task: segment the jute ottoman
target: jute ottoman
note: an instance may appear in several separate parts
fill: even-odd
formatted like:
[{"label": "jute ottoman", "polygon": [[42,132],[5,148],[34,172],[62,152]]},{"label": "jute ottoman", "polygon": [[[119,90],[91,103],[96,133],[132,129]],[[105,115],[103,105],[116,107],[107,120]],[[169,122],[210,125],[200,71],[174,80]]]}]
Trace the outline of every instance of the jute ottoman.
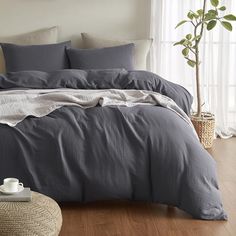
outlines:
[{"label": "jute ottoman", "polygon": [[52,199],[42,194],[32,192],[32,202],[0,202],[0,235],[3,236],[51,236],[57,236],[60,231],[62,223],[62,217],[60,208],[56,202]]}]

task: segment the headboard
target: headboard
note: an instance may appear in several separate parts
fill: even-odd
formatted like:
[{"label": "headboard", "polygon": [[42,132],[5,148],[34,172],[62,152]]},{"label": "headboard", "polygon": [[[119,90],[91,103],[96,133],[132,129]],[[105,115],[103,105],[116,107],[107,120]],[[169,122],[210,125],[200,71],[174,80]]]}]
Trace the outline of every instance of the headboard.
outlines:
[{"label": "headboard", "polygon": [[59,26],[59,36],[61,41],[71,39],[74,45],[79,44],[80,32],[88,32],[109,37],[111,36],[124,39],[139,38],[147,38],[149,35],[149,19],[150,5],[149,0],[0,0],[0,36],[3,37],[24,33],[52,26]]}]

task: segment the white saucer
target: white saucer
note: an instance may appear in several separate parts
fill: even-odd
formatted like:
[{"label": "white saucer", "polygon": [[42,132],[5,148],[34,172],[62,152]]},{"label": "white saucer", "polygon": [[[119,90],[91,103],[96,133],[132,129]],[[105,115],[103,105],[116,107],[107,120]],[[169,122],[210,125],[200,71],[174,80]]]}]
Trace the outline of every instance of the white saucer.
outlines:
[{"label": "white saucer", "polygon": [[1,193],[10,195],[19,193],[24,190],[24,187],[20,185],[18,187],[18,191],[14,192],[9,192],[4,190],[3,185],[0,186],[0,191]]}]

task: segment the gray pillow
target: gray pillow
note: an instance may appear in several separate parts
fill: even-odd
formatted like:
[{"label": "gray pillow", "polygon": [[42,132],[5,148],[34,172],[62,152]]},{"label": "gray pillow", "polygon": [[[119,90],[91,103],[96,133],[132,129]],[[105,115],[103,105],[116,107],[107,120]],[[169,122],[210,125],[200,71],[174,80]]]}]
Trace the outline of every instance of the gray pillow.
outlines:
[{"label": "gray pillow", "polygon": [[[39,30],[23,34],[5,37],[1,37],[0,35],[0,42],[5,43],[10,43],[22,45],[35,45],[50,44],[57,43],[58,37],[58,27],[56,26],[53,27]],[[5,73],[6,70],[5,66],[5,62],[3,52],[1,46],[0,47],[0,73]]]},{"label": "gray pillow", "polygon": [[81,33],[83,43],[85,48],[96,48],[111,47],[123,45],[131,43],[134,43],[135,47],[134,52],[134,66],[135,70],[146,70],[147,68],[147,56],[149,52],[152,43],[152,39],[143,39],[129,40],[125,39],[121,40],[119,39],[109,39],[101,37],[88,33]]},{"label": "gray pillow", "polygon": [[133,70],[134,68],[134,44],[129,44],[120,46],[103,48],[95,49],[73,49],[71,48],[67,49],[71,69],[80,69],[84,70],[91,69],[106,69],[123,68],[127,70]]},{"label": "gray pillow", "polygon": [[68,69],[69,65],[68,59],[66,53],[66,47],[70,47],[71,43],[70,41],[56,44],[36,45],[29,45],[25,46],[12,44],[2,43],[1,45],[5,59],[6,65],[6,72],[13,72],[33,70],[43,71],[47,72],[55,70]]}]

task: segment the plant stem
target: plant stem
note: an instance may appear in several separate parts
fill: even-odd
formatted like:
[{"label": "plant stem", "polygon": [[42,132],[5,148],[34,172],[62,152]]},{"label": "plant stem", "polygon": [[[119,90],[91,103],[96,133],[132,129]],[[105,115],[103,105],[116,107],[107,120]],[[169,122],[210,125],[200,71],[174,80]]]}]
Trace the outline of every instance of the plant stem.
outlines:
[{"label": "plant stem", "polygon": [[196,83],[197,101],[197,112],[196,116],[199,117],[201,117],[202,112],[201,97],[200,80],[200,71],[199,66],[200,62],[199,57],[199,44],[201,40],[203,35],[204,25],[204,17],[206,10],[206,0],[204,0],[203,7],[203,14],[202,18],[199,23],[195,26],[194,32],[195,38],[197,35],[197,30],[200,25],[201,27],[200,33],[200,37],[197,41],[196,39],[195,52],[196,70]]},{"label": "plant stem", "polygon": [[200,83],[199,66],[199,51],[198,46],[196,46],[195,53],[196,69],[196,84],[197,100],[197,117],[201,117],[202,110],[201,103],[201,96]]}]

